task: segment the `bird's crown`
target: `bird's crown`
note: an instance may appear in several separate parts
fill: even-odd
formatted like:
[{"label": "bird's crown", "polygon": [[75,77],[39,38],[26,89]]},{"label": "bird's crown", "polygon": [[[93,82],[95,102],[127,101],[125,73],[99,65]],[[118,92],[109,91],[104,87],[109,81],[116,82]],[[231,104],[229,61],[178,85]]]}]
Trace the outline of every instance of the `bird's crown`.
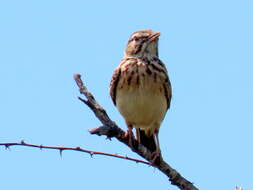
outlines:
[{"label": "bird's crown", "polygon": [[134,32],[130,37],[128,41],[127,46],[125,51],[125,55],[128,56],[133,56],[137,57],[142,56],[146,56],[143,54],[153,54],[157,55],[158,53],[157,49],[158,43],[158,39],[160,35],[160,33],[159,32],[155,32],[151,30],[141,30]]}]

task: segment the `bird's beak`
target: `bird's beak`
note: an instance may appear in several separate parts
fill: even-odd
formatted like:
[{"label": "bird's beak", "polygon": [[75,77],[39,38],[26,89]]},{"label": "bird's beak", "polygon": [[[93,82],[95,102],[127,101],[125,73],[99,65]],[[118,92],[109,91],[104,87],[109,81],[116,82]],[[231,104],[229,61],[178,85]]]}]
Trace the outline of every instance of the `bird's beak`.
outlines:
[{"label": "bird's beak", "polygon": [[159,38],[160,34],[160,32],[156,32],[150,36],[149,41],[149,42],[153,42],[155,40]]}]

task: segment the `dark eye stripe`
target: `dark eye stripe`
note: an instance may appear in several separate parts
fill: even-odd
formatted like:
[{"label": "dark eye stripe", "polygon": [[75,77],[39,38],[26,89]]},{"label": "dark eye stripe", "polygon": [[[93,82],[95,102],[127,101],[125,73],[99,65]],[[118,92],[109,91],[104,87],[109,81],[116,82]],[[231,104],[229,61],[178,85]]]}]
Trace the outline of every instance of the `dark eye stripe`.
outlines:
[{"label": "dark eye stripe", "polygon": [[137,36],[133,37],[127,42],[131,42],[135,40],[137,41],[142,40],[144,40],[144,41],[148,38],[143,36],[139,37],[135,37]]},{"label": "dark eye stripe", "polygon": [[136,48],[135,54],[137,54],[141,51],[142,47],[143,44],[141,44],[143,43],[139,44]]}]

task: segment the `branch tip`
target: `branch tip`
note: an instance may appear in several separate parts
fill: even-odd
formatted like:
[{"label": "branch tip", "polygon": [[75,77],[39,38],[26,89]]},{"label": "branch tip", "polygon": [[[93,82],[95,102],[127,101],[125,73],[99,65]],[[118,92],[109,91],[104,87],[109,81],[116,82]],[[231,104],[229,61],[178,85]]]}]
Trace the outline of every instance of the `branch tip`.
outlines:
[{"label": "branch tip", "polygon": [[87,104],[88,101],[78,96],[78,99],[86,104]]},{"label": "branch tip", "polygon": [[76,79],[81,79],[81,75],[77,73],[73,75],[73,78]]}]

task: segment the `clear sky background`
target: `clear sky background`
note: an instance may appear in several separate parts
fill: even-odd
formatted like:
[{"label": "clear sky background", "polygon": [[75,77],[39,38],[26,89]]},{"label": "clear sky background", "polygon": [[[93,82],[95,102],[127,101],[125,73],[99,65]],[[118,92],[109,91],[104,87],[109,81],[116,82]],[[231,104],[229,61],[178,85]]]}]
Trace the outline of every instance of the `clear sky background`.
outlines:
[{"label": "clear sky background", "polygon": [[[219,189],[233,190],[237,184],[245,189],[253,189],[253,150],[252,146],[253,122],[253,8],[252,1],[217,0],[169,1],[115,1],[70,1],[62,0],[48,1],[17,1],[13,1],[0,1],[0,142],[16,142],[24,140],[29,143],[60,146],[80,146],[88,149],[138,157],[126,147],[114,139],[110,142],[103,137],[93,136],[88,133],[88,129],[96,127],[101,124],[90,110],[77,99],[78,90],[72,77],[74,73],[81,73],[88,89],[93,93],[100,104],[105,108],[112,119],[125,129],[124,121],[111,101],[108,88],[112,73],[122,57],[125,46],[130,34],[138,29],[151,29],[161,32],[160,43],[160,57],[168,68],[173,88],[173,96],[172,105],[164,121],[160,131],[160,142],[164,159],[200,189],[210,190]],[[123,160],[101,156],[90,158],[89,154],[67,151],[63,152],[62,159],[57,151],[36,149],[24,147],[13,147],[9,151],[0,146],[0,189],[8,190],[21,189],[32,190],[59,189],[63,190],[104,189],[122,190],[137,189],[178,189],[169,183],[166,177],[157,170],[147,166]]]}]

